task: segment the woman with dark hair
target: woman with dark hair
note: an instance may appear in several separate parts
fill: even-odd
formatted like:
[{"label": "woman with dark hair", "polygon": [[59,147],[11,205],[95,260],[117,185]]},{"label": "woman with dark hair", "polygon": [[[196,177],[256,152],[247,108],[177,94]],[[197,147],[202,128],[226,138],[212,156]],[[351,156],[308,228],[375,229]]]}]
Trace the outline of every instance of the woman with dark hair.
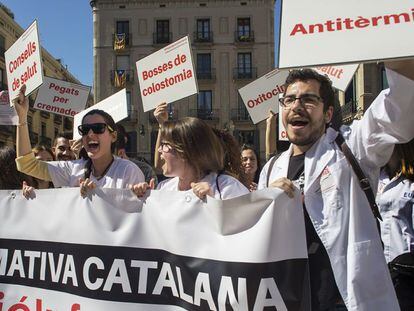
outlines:
[{"label": "woman with dark hair", "polygon": [[[55,157],[53,152],[52,149],[47,147],[43,145],[36,145],[32,150],[36,158],[37,159],[43,161],[55,161]],[[36,189],[43,189],[54,188],[54,186],[52,182],[43,180],[37,178],[33,178],[33,187]]]},{"label": "woman with dark hair", "polygon": [[44,162],[36,159],[31,151],[28,127],[27,126],[28,99],[24,97],[25,87],[23,85],[18,98],[14,101],[19,120],[17,127],[17,157],[16,161],[17,167],[20,171],[37,178],[53,182],[56,187],[74,187],[81,186],[81,195],[86,195],[87,191],[97,186],[107,188],[127,188],[134,184],[144,181],[144,176],[138,167],[130,161],[116,157],[113,154],[117,137],[116,126],[114,121],[110,115],[104,111],[95,109],[90,111],[83,116],[81,124],[78,128],[79,133],[82,137],[82,143],[87,155],[87,159],[81,159],[70,161],[60,161]]},{"label": "woman with dark hair", "polygon": [[[218,199],[227,199],[239,196],[248,193],[248,190],[235,178],[224,173],[224,153],[222,144],[219,138],[213,131],[210,126],[200,119],[188,117],[178,121],[167,121],[163,123],[160,132],[160,141],[158,151],[160,154],[160,164],[162,164],[162,170],[164,175],[170,178],[159,183],[157,189],[163,190],[182,191],[192,190],[198,197],[202,198],[209,195]],[[134,185],[133,190],[139,197],[144,195],[147,189],[152,186],[145,183]]]},{"label": "woman with dark hair", "polygon": [[18,171],[16,165],[14,161],[16,157],[16,153],[15,150],[7,146],[0,148],[0,189],[3,190],[11,189],[9,190],[21,189],[24,178],[23,174]]},{"label": "woman with dark hair", "polygon": [[244,184],[250,190],[248,191],[253,191],[257,190],[257,184],[259,180],[260,172],[260,159],[258,155],[253,146],[245,144],[241,149],[241,160],[242,166],[244,170],[244,173],[246,180]]}]

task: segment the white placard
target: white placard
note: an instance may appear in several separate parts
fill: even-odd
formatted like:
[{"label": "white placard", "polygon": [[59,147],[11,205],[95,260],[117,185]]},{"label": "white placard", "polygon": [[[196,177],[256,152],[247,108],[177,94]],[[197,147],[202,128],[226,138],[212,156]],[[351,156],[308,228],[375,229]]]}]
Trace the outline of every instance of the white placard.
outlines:
[{"label": "white placard", "polygon": [[400,0],[346,0],[332,0],[328,1],[322,0],[311,1],[293,0],[285,1],[282,4],[280,35],[280,45],[278,67],[283,68],[314,66],[329,64],[359,63],[369,61],[406,57],[414,56],[414,46],[413,42],[414,34],[414,1]]},{"label": "white placard", "polygon": [[39,89],[34,106],[35,109],[37,109],[62,115],[68,117],[72,117],[76,114],[84,110],[89,94],[91,88],[88,86],[76,84],[48,77],[44,77],[44,82]]},{"label": "white placard", "polygon": [[43,83],[43,71],[40,51],[41,49],[39,42],[38,35],[37,21],[34,21],[16,41],[5,53],[5,58],[7,78],[9,89],[10,102],[17,97],[20,89],[22,85],[26,84],[26,95],[29,95]]},{"label": "white placard", "polygon": [[349,65],[333,65],[317,67],[311,68],[315,70],[320,74],[327,75],[332,82],[332,86],[337,89],[341,91],[345,92],[356,71],[358,68],[359,64],[353,64]]},{"label": "white placard", "polygon": [[278,111],[278,102],[279,94],[283,94],[285,81],[289,73],[288,71],[282,71],[275,69],[240,89],[239,90],[240,95],[251,117],[254,124],[268,118],[270,108],[276,114]]},{"label": "white placard", "polygon": [[91,110],[95,109],[99,109],[104,111],[111,115],[115,122],[118,122],[129,116],[128,115],[127,98],[126,92],[126,88],[118,92],[83,111],[79,113],[74,116],[74,124],[73,135],[74,139],[78,139],[82,137],[79,134],[77,128],[81,123],[84,115]]},{"label": "white placard", "polygon": [[194,94],[198,92],[194,68],[188,36],[187,36],[175,42],[144,58],[136,62],[137,72],[144,112],[154,109],[159,104],[163,102],[170,103]]},{"label": "white placard", "polygon": [[0,125],[17,125],[19,120],[16,112],[15,108],[10,106],[9,104],[10,102],[9,98],[8,91],[1,91],[0,94]]},{"label": "white placard", "polygon": [[287,136],[286,130],[283,124],[282,119],[282,112],[283,108],[280,104],[279,106],[279,110],[280,112],[278,115],[278,137],[279,141],[289,141],[288,137]]}]

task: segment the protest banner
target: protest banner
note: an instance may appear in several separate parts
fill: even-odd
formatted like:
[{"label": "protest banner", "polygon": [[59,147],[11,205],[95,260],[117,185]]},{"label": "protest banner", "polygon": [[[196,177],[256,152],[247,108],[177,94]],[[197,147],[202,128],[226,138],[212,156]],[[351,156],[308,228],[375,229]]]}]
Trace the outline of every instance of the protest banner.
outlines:
[{"label": "protest banner", "polygon": [[170,103],[194,94],[198,92],[196,79],[189,40],[187,36],[136,62],[137,72],[144,112],[154,109],[159,104],[163,102]]},{"label": "protest banner", "polygon": [[345,92],[355,73],[358,68],[359,64],[352,64],[348,65],[335,65],[316,67],[312,68],[322,75],[326,75],[332,82],[332,86],[337,89],[341,91]]},{"label": "protest banner", "polygon": [[44,77],[44,82],[38,91],[35,103],[34,104],[34,108],[41,110],[58,114],[68,117],[72,117],[76,114],[82,111],[85,107],[89,94],[91,88],[89,86],[81,85],[48,77]]},{"label": "protest banner", "polygon": [[41,48],[39,43],[38,34],[37,21],[34,21],[25,31],[5,53],[5,59],[8,87],[9,85],[9,92],[10,102],[17,97],[20,89],[22,85],[26,85],[26,95],[29,95],[43,83],[43,72],[41,56]]},{"label": "protest banner", "polygon": [[99,109],[104,111],[111,115],[115,122],[118,122],[128,117],[127,96],[126,89],[122,89],[122,90],[110,96],[85,110],[82,111],[74,116],[74,124],[73,135],[74,139],[78,139],[82,137],[78,134],[78,126],[81,125],[82,120],[83,116],[91,110],[95,109]]},{"label": "protest banner", "polygon": [[279,94],[283,94],[285,89],[284,86],[286,78],[289,72],[287,71],[282,71],[275,69],[245,86],[239,90],[240,95],[253,122],[255,124],[267,118],[270,109],[276,114],[278,111],[278,102]]},{"label": "protest banner", "polygon": [[1,91],[0,94],[0,125],[17,125],[19,121],[17,114],[17,113],[14,107],[10,106],[9,102],[10,103],[8,91]]},{"label": "protest banner", "polygon": [[20,190],[0,192],[0,284],[1,301],[4,310],[17,310],[17,306],[26,306],[31,310],[38,306],[51,310],[265,310],[310,311],[309,289],[307,277],[308,269],[303,210],[299,192],[291,200],[279,189],[266,189],[229,200],[216,200],[209,197],[205,203],[189,191],[152,191],[144,200],[138,200],[130,190],[108,189],[95,189],[90,197],[85,199],[80,196],[78,188],[36,190],[36,198],[29,200],[23,198]]},{"label": "protest banner", "polygon": [[400,0],[391,1],[385,0],[367,0],[363,1],[355,0],[344,1],[340,0],[332,0],[328,2],[323,0],[310,1],[292,0],[282,0],[282,8],[280,26],[278,68],[292,68],[318,66],[328,64],[360,63],[364,62],[414,56],[414,46],[410,38],[414,38],[414,7],[412,1]]}]

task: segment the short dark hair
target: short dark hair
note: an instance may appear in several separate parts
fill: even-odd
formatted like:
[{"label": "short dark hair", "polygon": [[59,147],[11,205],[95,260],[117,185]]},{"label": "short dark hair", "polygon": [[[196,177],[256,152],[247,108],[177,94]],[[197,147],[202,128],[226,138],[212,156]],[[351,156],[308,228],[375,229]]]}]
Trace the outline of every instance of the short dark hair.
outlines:
[{"label": "short dark hair", "polygon": [[331,106],[333,107],[333,114],[330,126],[337,130],[338,130],[342,123],[342,118],[341,109],[338,101],[335,95],[335,90],[333,89],[331,80],[325,75],[322,75],[312,69],[306,68],[301,69],[296,69],[291,71],[288,76],[285,83],[285,96],[288,86],[297,81],[317,80],[320,84],[319,94],[324,104],[324,112]]},{"label": "short dark hair", "polygon": [[60,132],[62,133],[58,133],[54,140],[53,147],[56,147],[57,143],[57,140],[60,138],[65,138],[63,139],[71,140],[73,136],[73,133],[71,132]]}]

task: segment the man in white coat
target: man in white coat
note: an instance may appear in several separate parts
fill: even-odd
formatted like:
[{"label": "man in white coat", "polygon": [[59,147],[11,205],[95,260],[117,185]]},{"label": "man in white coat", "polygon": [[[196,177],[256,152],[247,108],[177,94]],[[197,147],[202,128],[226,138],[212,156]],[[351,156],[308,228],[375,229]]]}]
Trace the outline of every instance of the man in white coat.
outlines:
[{"label": "man in white coat", "polygon": [[[258,188],[279,187],[292,197],[296,185],[302,190],[308,247],[311,287],[312,310],[338,310],[338,302],[343,301],[348,310],[387,310],[400,310],[383,254],[382,247],[375,220],[368,201],[359,184],[358,179],[335,141],[338,132],[328,125],[333,118],[334,92],[328,79],[309,69],[292,71],[286,81],[287,88],[281,103],[283,107],[281,115],[291,145],[289,150],[279,156],[267,176],[271,160],[266,164],[261,173]],[[390,88],[382,92],[374,101],[360,121],[356,121],[349,127],[341,127],[342,135],[369,179],[375,194],[377,186],[380,168],[386,164],[392,153],[394,144],[408,142],[414,135],[414,60],[387,63],[387,75]]]}]

